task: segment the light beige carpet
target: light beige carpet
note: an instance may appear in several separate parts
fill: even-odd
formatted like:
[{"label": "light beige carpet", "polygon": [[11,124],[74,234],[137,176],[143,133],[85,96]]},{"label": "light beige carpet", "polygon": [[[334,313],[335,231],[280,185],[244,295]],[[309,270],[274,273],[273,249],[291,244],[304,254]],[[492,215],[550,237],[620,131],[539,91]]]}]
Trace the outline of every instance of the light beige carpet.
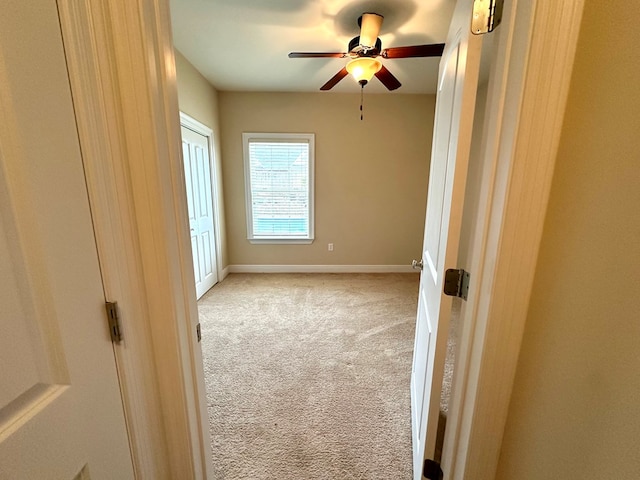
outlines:
[{"label": "light beige carpet", "polygon": [[358,479],[411,480],[410,378],[419,278],[417,274],[231,274],[202,298],[199,303],[215,479],[341,480]]}]

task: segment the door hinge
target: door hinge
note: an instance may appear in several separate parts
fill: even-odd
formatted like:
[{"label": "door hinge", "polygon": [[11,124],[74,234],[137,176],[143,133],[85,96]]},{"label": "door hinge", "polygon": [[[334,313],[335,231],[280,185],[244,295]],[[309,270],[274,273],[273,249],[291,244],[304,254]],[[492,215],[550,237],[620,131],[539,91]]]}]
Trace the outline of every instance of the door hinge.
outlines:
[{"label": "door hinge", "polygon": [[122,341],[122,335],[119,315],[117,302],[106,302],[105,305],[109,327],[110,334],[112,342],[119,343]]},{"label": "door hinge", "polygon": [[504,0],[474,0],[471,30],[472,34],[479,35],[489,33],[493,31],[501,22],[502,17]]},{"label": "door hinge", "polygon": [[423,475],[426,479],[433,480],[441,480],[443,477],[443,471],[442,471],[439,463],[429,459],[425,459],[424,464],[423,471]]},{"label": "door hinge", "polygon": [[468,296],[470,277],[470,273],[462,269],[449,269],[445,272],[444,285],[444,293],[449,296],[461,297],[463,300],[467,300]]},{"label": "door hinge", "polygon": [[202,337],[201,336],[201,325],[199,322],[196,326],[197,341],[200,342]]}]

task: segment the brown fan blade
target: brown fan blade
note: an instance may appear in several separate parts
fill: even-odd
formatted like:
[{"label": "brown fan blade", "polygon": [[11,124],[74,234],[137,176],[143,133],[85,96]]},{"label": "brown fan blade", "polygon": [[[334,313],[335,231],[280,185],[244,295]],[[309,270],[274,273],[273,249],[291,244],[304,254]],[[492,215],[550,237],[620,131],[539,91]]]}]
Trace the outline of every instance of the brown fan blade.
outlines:
[{"label": "brown fan blade", "polygon": [[394,90],[400,87],[402,85],[395,76],[383,65],[379,71],[375,75],[385,86],[389,90]]},{"label": "brown fan blade", "polygon": [[330,52],[292,52],[288,54],[288,58],[345,58],[347,55],[347,53]]},{"label": "brown fan blade", "polygon": [[327,82],[319,89],[324,91],[329,90],[335,86],[338,82],[348,75],[348,73],[346,68],[347,67],[343,68]]},{"label": "brown fan blade", "polygon": [[391,59],[398,58],[425,57],[432,57],[441,56],[443,52],[445,44],[439,43],[441,44],[432,44],[397,47],[393,47],[385,49],[381,52],[381,57]]}]

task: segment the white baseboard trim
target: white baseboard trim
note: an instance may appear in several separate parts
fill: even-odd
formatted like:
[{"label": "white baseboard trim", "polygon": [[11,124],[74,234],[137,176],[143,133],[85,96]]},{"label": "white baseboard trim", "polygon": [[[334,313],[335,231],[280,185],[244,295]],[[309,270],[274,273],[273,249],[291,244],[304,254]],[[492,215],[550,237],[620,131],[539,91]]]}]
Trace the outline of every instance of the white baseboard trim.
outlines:
[{"label": "white baseboard trim", "polygon": [[411,265],[230,265],[225,269],[230,273],[411,273],[416,271],[412,269]]},{"label": "white baseboard trim", "polygon": [[222,268],[220,276],[219,281],[223,281],[228,275],[230,272],[230,266],[229,266]]}]

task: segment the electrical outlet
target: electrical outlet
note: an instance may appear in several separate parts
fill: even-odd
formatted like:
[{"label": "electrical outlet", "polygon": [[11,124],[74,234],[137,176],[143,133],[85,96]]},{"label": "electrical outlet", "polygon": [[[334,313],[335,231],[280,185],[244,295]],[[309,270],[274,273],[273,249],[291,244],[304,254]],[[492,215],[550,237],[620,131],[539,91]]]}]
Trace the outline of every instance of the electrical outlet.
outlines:
[{"label": "electrical outlet", "polygon": [[333,251],[334,249],[334,244],[332,243],[328,243],[328,251]]}]

